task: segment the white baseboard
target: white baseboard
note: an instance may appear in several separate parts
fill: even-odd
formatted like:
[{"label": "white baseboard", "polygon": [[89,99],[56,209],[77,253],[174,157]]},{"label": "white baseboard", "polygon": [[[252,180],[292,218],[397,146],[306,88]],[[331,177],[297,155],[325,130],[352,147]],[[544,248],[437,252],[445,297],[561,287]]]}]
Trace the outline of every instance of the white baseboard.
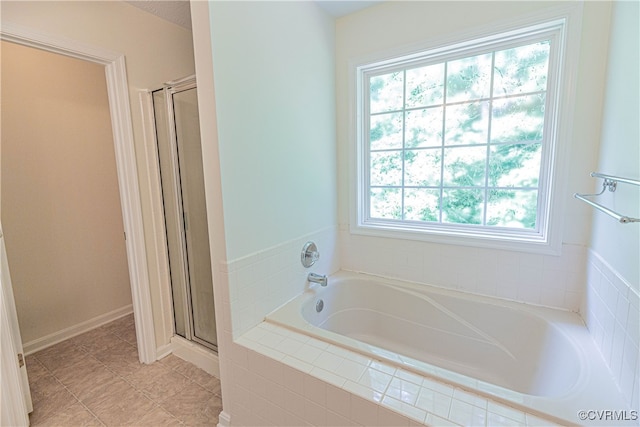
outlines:
[{"label": "white baseboard", "polygon": [[156,360],[159,360],[167,356],[173,352],[174,346],[172,343],[168,343],[170,344],[163,345],[157,348],[156,351]]},{"label": "white baseboard", "polygon": [[171,343],[172,353],[176,356],[191,363],[217,378],[220,378],[219,361],[217,354],[197,344],[191,342],[178,336],[173,336],[171,339]]},{"label": "white baseboard", "polygon": [[219,415],[219,421],[217,425],[217,427],[228,427],[231,425],[230,418],[229,414],[223,410]]},{"label": "white baseboard", "polygon": [[132,304],[104,314],[48,335],[23,344],[23,348],[26,356],[68,339],[94,329],[132,313],[133,309]]}]

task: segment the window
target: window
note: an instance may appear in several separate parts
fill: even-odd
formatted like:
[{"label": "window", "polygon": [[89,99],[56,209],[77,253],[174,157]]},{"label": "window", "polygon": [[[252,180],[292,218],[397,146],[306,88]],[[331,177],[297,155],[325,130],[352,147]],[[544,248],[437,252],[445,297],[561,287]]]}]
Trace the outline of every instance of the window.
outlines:
[{"label": "window", "polygon": [[558,117],[560,106],[560,86],[565,20],[551,22],[448,46],[356,67],[358,122],[357,228],[424,235],[445,235],[481,239],[547,244],[555,161],[558,150]]}]

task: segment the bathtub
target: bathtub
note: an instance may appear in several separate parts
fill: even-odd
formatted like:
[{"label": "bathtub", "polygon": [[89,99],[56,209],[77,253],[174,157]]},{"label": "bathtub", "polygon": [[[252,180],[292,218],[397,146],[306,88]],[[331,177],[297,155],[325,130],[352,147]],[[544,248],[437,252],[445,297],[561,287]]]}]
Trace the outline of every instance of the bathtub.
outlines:
[{"label": "bathtub", "polygon": [[[311,286],[303,293],[267,316],[266,320],[430,378],[482,395],[528,412],[549,416],[564,424],[589,424],[578,418],[578,411],[628,410],[603,360],[581,318],[575,313],[478,296],[430,286],[350,272],[340,272],[330,277],[328,287]],[[622,424],[619,419],[611,425]]]}]

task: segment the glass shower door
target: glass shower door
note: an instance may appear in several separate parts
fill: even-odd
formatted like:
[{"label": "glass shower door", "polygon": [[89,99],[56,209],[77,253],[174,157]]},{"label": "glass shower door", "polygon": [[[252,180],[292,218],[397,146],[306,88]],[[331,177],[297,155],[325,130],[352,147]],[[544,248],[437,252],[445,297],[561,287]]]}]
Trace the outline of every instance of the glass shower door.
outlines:
[{"label": "glass shower door", "polygon": [[217,349],[216,328],[208,230],[204,188],[203,170],[196,86],[193,80],[154,92],[153,96],[164,207],[176,334],[210,348]]}]

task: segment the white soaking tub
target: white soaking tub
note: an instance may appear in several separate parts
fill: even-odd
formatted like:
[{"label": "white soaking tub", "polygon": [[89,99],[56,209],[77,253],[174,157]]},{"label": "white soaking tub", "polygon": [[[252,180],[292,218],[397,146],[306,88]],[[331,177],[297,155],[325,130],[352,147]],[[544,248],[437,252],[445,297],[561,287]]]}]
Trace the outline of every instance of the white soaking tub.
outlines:
[{"label": "white soaking tub", "polygon": [[579,411],[600,410],[628,410],[603,360],[581,318],[574,313],[472,295],[430,286],[350,272],[341,272],[328,278],[328,287],[311,286],[302,294],[267,316],[266,320],[412,371],[492,398],[529,412],[550,415],[566,424],[590,424],[579,418]]}]

